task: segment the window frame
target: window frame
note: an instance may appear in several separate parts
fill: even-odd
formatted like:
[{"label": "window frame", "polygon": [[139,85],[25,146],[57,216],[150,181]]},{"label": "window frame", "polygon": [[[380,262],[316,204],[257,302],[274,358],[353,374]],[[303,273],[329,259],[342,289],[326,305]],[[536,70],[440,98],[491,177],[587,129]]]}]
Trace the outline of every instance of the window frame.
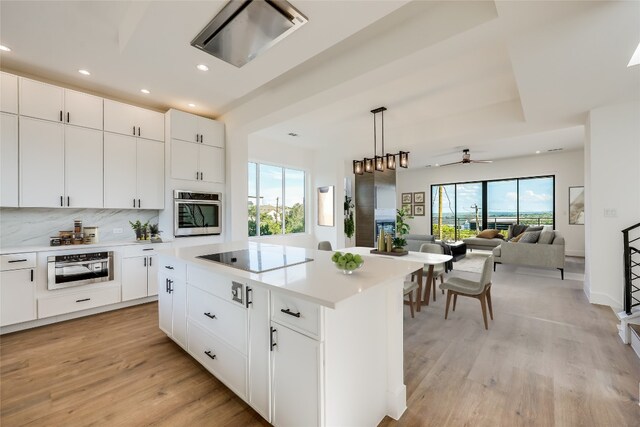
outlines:
[{"label": "window frame", "polygon": [[[284,165],[254,160],[248,160],[247,165],[252,164],[256,165],[255,183],[256,193],[255,197],[248,194],[246,199],[255,198],[256,214],[256,234],[253,236],[249,235],[249,231],[247,226],[248,238],[267,238],[271,236],[297,235],[307,233],[308,227],[307,197],[308,171],[302,168],[292,167]],[[281,186],[282,202],[281,225],[280,233],[276,234],[260,234],[260,209],[261,205],[260,184],[260,165],[278,168],[281,170],[282,182]],[[303,198],[304,228],[302,231],[286,233],[286,228],[285,212],[286,204],[286,170],[298,172],[302,172],[304,181],[303,185],[304,191]],[[249,181],[248,179],[247,191],[249,187]],[[248,177],[248,169],[247,170],[247,179]]]}]

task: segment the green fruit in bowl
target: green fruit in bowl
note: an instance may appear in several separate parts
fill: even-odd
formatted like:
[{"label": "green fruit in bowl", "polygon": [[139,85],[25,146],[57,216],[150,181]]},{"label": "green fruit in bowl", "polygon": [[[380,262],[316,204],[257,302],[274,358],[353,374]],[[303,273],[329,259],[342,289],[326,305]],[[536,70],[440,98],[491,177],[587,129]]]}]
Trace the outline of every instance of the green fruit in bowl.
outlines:
[{"label": "green fruit in bowl", "polygon": [[342,253],[340,252],[335,252],[332,256],[332,261],[334,262],[338,262],[338,260],[342,255]]},{"label": "green fruit in bowl", "polygon": [[353,260],[353,254],[349,253],[347,253],[344,255],[347,261],[348,262]]},{"label": "green fruit in bowl", "polygon": [[350,270],[355,270],[358,266],[354,261],[350,261],[346,263],[345,268],[345,269]]},{"label": "green fruit in bowl", "polygon": [[355,256],[354,254],[353,260],[356,264],[361,265],[359,264],[363,263],[363,259],[360,254],[356,254]]}]

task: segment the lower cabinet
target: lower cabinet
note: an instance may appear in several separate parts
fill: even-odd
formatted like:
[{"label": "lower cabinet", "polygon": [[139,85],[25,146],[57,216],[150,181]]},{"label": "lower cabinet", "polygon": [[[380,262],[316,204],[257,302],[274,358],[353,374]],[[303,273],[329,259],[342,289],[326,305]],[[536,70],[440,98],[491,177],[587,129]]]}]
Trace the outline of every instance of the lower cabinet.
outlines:
[{"label": "lower cabinet", "polygon": [[160,273],[158,281],[159,324],[160,329],[164,331],[171,338],[184,348],[187,348],[186,289],[186,283],[183,279]]},{"label": "lower cabinet", "polygon": [[276,322],[271,322],[272,345],[272,424],[279,426],[317,426],[321,424],[320,413],[320,374],[322,365],[322,343],[306,336]]},{"label": "lower cabinet", "polygon": [[122,301],[124,301],[141,298],[148,296],[156,295],[158,291],[157,281],[158,279],[157,256],[144,256],[142,257],[124,258],[122,262]]},{"label": "lower cabinet", "polygon": [[2,256],[2,271],[0,271],[0,327],[36,319],[36,307],[35,290],[36,292],[35,271],[36,263],[35,258],[35,254],[19,254]]},{"label": "lower cabinet", "polygon": [[120,303],[120,287],[116,285],[108,285],[101,288],[89,289],[76,292],[70,292],[55,296],[38,298],[38,318],[42,318],[64,314],[111,304]]}]

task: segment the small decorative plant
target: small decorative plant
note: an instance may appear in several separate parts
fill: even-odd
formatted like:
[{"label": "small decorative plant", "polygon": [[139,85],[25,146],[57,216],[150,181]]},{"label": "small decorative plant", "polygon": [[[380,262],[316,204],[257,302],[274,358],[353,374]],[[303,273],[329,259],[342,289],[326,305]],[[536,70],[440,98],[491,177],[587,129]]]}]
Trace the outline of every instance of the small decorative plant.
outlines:
[{"label": "small decorative plant", "polygon": [[350,239],[353,237],[355,229],[354,218],[354,213],[353,211],[354,205],[352,202],[352,198],[348,196],[345,196],[344,207],[344,232],[346,236]]},{"label": "small decorative plant", "polygon": [[138,220],[134,222],[129,221],[130,224],[132,228],[136,235],[136,240],[148,240],[149,238],[149,224],[148,222],[142,223]]},{"label": "small decorative plant", "polygon": [[410,229],[410,225],[405,222],[407,219],[411,218],[403,208],[397,210],[396,221],[396,236],[392,242],[394,249],[402,250],[402,249],[407,243],[403,236],[409,233]]},{"label": "small decorative plant", "polygon": [[161,231],[160,232],[158,223],[154,223],[156,224],[149,224],[148,228],[149,228],[150,237],[152,242],[160,242],[162,241],[159,235],[160,235]]}]

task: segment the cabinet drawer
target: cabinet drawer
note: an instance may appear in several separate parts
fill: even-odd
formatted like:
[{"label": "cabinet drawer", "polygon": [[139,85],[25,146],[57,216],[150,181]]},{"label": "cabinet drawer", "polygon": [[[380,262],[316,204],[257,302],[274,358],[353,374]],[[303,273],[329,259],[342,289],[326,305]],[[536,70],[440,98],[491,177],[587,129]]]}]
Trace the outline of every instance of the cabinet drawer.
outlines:
[{"label": "cabinet drawer", "polygon": [[247,364],[245,356],[241,354],[212,335],[208,333],[194,322],[188,321],[188,350],[190,354],[241,398],[246,400],[246,378]]},{"label": "cabinet drawer", "polygon": [[185,281],[186,277],[186,264],[178,261],[172,258],[164,257],[160,257],[158,264],[158,269],[166,275],[170,277],[181,281]]},{"label": "cabinet drawer", "polygon": [[59,296],[45,297],[38,299],[38,318],[43,318],[73,312],[87,309],[116,303],[120,301],[120,286],[111,286],[106,288],[87,290]]},{"label": "cabinet drawer", "polygon": [[136,246],[126,246],[123,251],[123,258],[128,258],[144,256],[150,256],[155,255],[157,251],[155,245],[149,244],[139,244]]},{"label": "cabinet drawer", "polygon": [[219,274],[203,269],[197,268],[190,265],[187,272],[187,282],[207,292],[217,296],[224,300],[244,307],[246,303],[246,285],[239,281],[235,281],[232,277]]},{"label": "cabinet drawer", "polygon": [[282,324],[290,326],[293,329],[307,335],[320,339],[320,327],[321,311],[319,305],[277,292],[272,292],[272,320]]},{"label": "cabinet drawer", "polygon": [[224,300],[201,290],[193,286],[187,286],[187,310],[189,318],[197,322],[208,331],[221,338],[233,347],[242,353],[247,355],[247,312],[243,307]]},{"label": "cabinet drawer", "polygon": [[36,253],[21,253],[17,254],[0,255],[0,270],[4,271],[21,269],[36,268]]}]

